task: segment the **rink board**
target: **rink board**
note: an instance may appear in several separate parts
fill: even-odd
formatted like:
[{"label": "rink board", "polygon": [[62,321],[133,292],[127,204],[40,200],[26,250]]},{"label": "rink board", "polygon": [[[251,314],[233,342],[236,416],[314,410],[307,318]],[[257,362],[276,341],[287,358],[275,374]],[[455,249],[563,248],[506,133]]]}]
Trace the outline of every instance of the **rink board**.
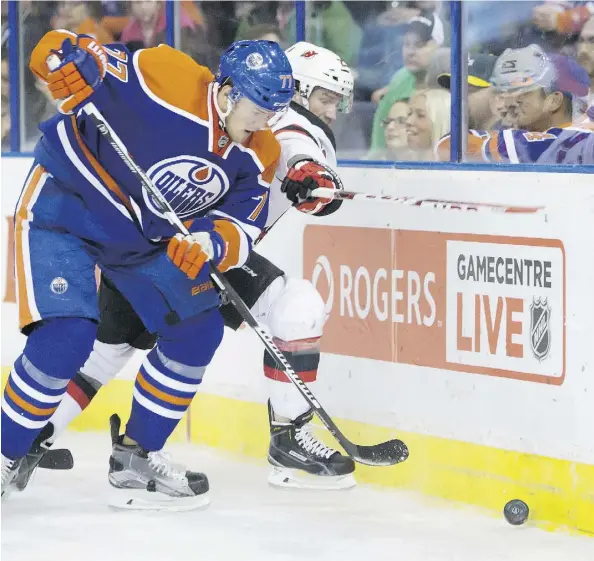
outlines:
[{"label": "rink board", "polygon": [[[533,520],[549,529],[560,528],[594,534],[594,354],[593,350],[594,274],[591,251],[594,187],[591,175],[535,174],[377,170],[349,168],[342,173],[348,189],[458,201],[528,207],[547,206],[549,213],[502,213],[500,208],[421,208],[390,204],[345,203],[340,212],[321,221],[290,212],[263,242],[260,251],[293,275],[312,279],[332,312],[326,329],[316,394],[352,441],[368,444],[397,437],[406,441],[412,453],[407,463],[390,468],[357,467],[360,482],[414,489],[432,495],[481,507],[499,515],[508,499],[521,498],[530,505]],[[248,329],[227,335],[188,414],[174,434],[177,441],[189,440],[264,460],[267,446],[266,387],[261,371],[262,348]],[[2,366],[6,368],[22,348],[23,340],[13,327],[16,319],[8,246],[9,219],[28,161],[3,161],[4,260]],[[105,389],[74,426],[78,430],[107,430],[109,415],[115,411],[127,418],[138,359],[118,379]]]}]

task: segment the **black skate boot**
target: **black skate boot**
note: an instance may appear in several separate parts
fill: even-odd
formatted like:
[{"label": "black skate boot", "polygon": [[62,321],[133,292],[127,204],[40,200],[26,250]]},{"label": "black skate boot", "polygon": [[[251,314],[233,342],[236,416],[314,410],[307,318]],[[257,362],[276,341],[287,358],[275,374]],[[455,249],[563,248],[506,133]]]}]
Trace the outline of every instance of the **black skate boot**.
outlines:
[{"label": "black skate boot", "polygon": [[268,406],[271,436],[268,457],[269,463],[274,466],[268,480],[271,485],[281,487],[301,488],[327,490],[334,489],[346,489],[357,485],[353,475],[355,467],[353,460],[337,451],[327,447],[313,436],[307,424],[313,419],[313,409],[292,420],[276,417],[269,400]]},{"label": "black skate boot", "polygon": [[72,469],[73,465],[73,460],[71,452],[67,449],[51,449],[51,442],[47,442],[53,436],[54,430],[53,424],[50,421],[41,431],[33,443],[29,451],[19,466],[18,472],[13,482],[15,488],[19,491],[23,491],[27,486],[33,474],[38,467],[63,470]]},{"label": "black skate boot", "polygon": [[123,435],[119,436],[120,420],[117,415],[112,415],[110,419],[112,442],[112,454],[109,460],[108,482],[116,489],[108,505],[116,508],[138,510],[156,510],[185,511],[207,506],[209,502],[209,484],[206,475],[196,472],[188,471],[181,465],[172,463],[168,455],[160,451],[148,452],[139,445],[123,445]]}]

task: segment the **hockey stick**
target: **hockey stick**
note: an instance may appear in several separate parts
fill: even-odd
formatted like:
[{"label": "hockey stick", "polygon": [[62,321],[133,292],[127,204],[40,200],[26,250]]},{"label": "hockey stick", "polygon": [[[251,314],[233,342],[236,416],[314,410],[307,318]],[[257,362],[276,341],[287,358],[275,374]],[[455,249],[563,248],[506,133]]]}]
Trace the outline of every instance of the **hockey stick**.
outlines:
[{"label": "hockey stick", "polygon": [[[323,423],[350,456],[359,463],[375,466],[387,466],[396,464],[406,460],[409,454],[407,446],[400,440],[396,439],[370,446],[362,446],[353,443],[345,437],[303,381],[291,366],[284,355],[275,344],[271,337],[256,320],[247,306],[227,280],[211,263],[210,274],[212,280],[227,297],[243,319],[256,333],[269,353],[276,361],[312,408]],[[170,223],[184,235],[190,235],[188,230],[160,191],[132,159],[123,143],[93,103],[84,104],[83,110],[90,118],[100,133],[112,147],[132,173],[137,177],[143,187],[151,196],[154,203]]]},{"label": "hockey stick", "polygon": [[51,470],[71,470],[74,466],[74,462],[72,454],[69,449],[52,449],[50,448],[43,456],[39,462],[38,467]]},{"label": "hockey stick", "polygon": [[511,213],[530,214],[539,213],[545,210],[545,207],[527,207],[485,203],[474,203],[427,198],[419,198],[402,196],[382,195],[367,194],[367,193],[338,190],[327,188],[317,188],[311,191],[312,198],[328,198],[338,200],[354,200],[370,202],[388,202],[407,206],[426,207],[447,210],[474,211],[482,211],[498,213]]}]

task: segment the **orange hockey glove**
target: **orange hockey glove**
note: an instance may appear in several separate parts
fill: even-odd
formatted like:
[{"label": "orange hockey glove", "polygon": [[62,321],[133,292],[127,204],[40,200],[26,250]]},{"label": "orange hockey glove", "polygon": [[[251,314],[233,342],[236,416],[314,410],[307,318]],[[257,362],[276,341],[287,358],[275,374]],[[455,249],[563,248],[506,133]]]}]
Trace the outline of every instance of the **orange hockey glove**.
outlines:
[{"label": "orange hockey glove", "polygon": [[169,242],[167,250],[168,257],[172,260],[173,264],[186,274],[191,279],[195,279],[198,275],[206,262],[215,258],[215,246],[209,232],[196,232],[185,236],[178,234],[172,238]]},{"label": "orange hockey glove", "polygon": [[48,56],[47,63],[51,71],[47,76],[48,87],[54,99],[60,101],[58,108],[61,113],[66,114],[74,113],[75,109],[87,100],[101,84],[107,69],[107,55],[103,47],[92,38],[84,35],[77,36],[76,46],[69,38],[64,40],[60,51],[54,51]]}]

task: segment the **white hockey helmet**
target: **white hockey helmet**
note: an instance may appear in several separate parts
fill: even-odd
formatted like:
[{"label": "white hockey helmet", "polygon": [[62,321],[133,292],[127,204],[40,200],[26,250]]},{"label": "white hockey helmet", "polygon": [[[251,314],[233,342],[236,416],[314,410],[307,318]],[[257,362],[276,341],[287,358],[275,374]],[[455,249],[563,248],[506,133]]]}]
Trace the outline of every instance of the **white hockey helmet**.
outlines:
[{"label": "white hockey helmet", "polygon": [[315,87],[320,87],[342,95],[342,100],[338,108],[339,112],[348,113],[352,107],[353,97],[354,77],[348,65],[334,52],[307,42],[300,42],[288,48],[285,52],[292,67],[294,79],[299,84],[296,89],[302,98],[304,106],[308,109],[308,99]]}]

